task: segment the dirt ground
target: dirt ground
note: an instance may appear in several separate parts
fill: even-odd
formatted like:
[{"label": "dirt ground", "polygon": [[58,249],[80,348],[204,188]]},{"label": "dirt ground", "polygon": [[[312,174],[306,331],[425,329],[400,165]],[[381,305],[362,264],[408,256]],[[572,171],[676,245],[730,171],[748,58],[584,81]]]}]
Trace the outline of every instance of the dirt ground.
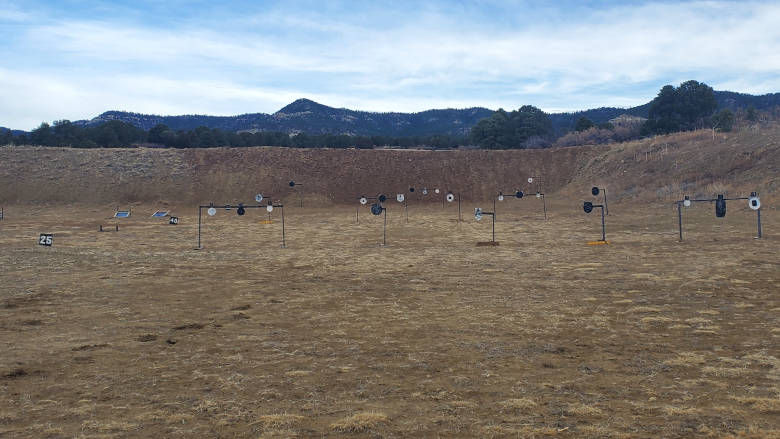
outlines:
[{"label": "dirt ground", "polygon": [[[354,205],[324,209],[286,207],[286,248],[281,248],[281,223],[263,224],[265,212],[255,208],[240,218],[232,210],[204,220],[202,250],[197,250],[197,209],[178,207],[179,225],[149,216],[158,206],[134,206],[131,219],[112,220],[113,206],[7,205],[0,226],[0,438],[284,438],[288,437],[433,438],[587,438],[780,437],[780,258],[776,209],[763,211],[764,239],[756,240],[755,213],[731,201],[726,219],[716,219],[711,204],[685,210],[685,242],[678,243],[676,208],[669,204],[611,204],[606,228],[610,245],[586,246],[601,235],[599,213],[583,214],[580,201],[550,200],[547,222],[536,198],[499,202],[496,247],[476,247],[476,242],[490,240],[490,219],[473,220],[474,203],[466,204],[460,224],[455,206],[410,205],[408,224],[398,203],[388,203],[387,246],[382,246],[382,220],[363,207],[356,225]],[[52,248],[37,245],[39,233],[54,233]],[[118,223],[121,231],[98,233],[98,226]]]}]

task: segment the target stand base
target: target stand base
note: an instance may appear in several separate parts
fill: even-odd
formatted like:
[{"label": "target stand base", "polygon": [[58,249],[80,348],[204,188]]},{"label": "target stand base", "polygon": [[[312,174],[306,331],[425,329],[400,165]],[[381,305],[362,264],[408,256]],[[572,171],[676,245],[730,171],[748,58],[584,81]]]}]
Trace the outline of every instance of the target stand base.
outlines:
[{"label": "target stand base", "polygon": [[587,245],[608,245],[611,243],[608,241],[604,241],[601,240],[597,241],[591,241],[587,242]]},{"label": "target stand base", "polygon": [[273,224],[273,220],[264,220],[259,223],[261,224]]},{"label": "target stand base", "polygon": [[484,242],[477,242],[476,245],[477,247],[488,246],[499,246],[499,242],[495,241],[488,241]]}]

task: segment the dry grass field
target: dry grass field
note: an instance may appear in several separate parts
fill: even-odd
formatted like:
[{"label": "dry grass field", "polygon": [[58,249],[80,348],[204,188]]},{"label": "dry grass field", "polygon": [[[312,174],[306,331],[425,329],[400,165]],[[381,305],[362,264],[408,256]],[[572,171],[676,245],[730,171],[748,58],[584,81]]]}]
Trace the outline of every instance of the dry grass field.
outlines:
[{"label": "dry grass field", "polygon": [[[382,220],[363,209],[360,224],[355,224],[355,206],[286,209],[287,248],[281,249],[281,224],[262,224],[264,213],[251,210],[243,217],[224,211],[204,220],[203,250],[196,250],[197,210],[183,205],[172,209],[182,222],[175,226],[149,216],[158,204],[134,204],[132,218],[120,220],[120,232],[97,233],[98,225],[112,225],[113,203],[78,205],[6,205],[0,238],[0,438],[287,438],[292,437],[431,438],[680,438],[695,437],[780,438],[780,246],[777,236],[777,211],[769,206],[763,212],[765,238],[755,240],[755,214],[740,202],[730,202],[727,218],[716,219],[710,204],[685,211],[685,242],[677,243],[676,207],[663,203],[611,202],[607,225],[608,246],[586,246],[586,241],[600,238],[599,214],[584,215],[579,199],[550,196],[550,220],[544,221],[536,198],[499,203],[496,247],[476,247],[476,242],[490,239],[490,219],[477,223],[471,214],[478,203],[465,203],[462,224],[453,206],[410,204],[407,224],[396,202],[389,203],[387,246],[382,247]],[[37,246],[38,233],[55,233],[53,248]]]}]

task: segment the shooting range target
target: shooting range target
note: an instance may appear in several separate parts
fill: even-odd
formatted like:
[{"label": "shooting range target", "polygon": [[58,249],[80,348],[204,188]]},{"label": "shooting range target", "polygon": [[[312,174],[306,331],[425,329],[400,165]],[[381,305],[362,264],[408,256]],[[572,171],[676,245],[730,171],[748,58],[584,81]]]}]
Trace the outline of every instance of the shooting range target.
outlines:
[{"label": "shooting range target", "polygon": [[371,207],[371,213],[374,215],[379,215],[382,213],[383,209],[381,205],[377,203],[373,203]]},{"label": "shooting range target", "polygon": [[587,213],[591,213],[593,209],[593,203],[591,202],[584,202],[583,207],[584,212]]},{"label": "shooting range target", "polygon": [[439,192],[441,191],[437,188],[433,191],[437,194],[441,193]]},{"label": "shooting range target", "polygon": [[532,183],[533,182],[533,178],[529,177],[527,180],[528,183]]},{"label": "shooting range target", "polygon": [[210,207],[207,211],[207,214],[210,216],[215,216],[217,211],[216,210],[214,207]]},{"label": "shooting range target", "polygon": [[266,207],[267,212],[272,212],[274,208],[272,204],[268,204]]},{"label": "shooting range target", "polygon": [[242,204],[239,204],[239,206],[237,209],[237,213],[239,216],[243,216],[245,213],[245,209]]},{"label": "shooting range target", "polygon": [[378,197],[378,201],[381,203],[383,203],[385,202],[387,198],[384,194],[380,194]]},{"label": "shooting range target", "polygon": [[515,193],[515,197],[519,199],[523,198],[524,195],[522,191],[518,191]]},{"label": "shooting range target", "polygon": [[404,194],[399,193],[396,197],[397,201],[400,203],[404,202],[405,198]]},{"label": "shooting range target", "polygon": [[294,181],[290,181],[289,184],[290,187],[294,187],[295,186],[295,182]]},{"label": "shooting range target", "polygon": [[757,195],[756,196],[754,192],[748,200],[748,202],[750,209],[755,210],[756,210],[760,209],[761,205],[760,200]]},{"label": "shooting range target", "polygon": [[422,192],[424,194],[422,195],[427,195],[428,193],[428,192],[427,188],[424,188]]},{"label": "shooting range target", "polygon": [[593,186],[591,192],[593,196],[598,196],[600,192],[599,188],[595,186]]},{"label": "shooting range target", "polygon": [[536,194],[536,198],[541,198],[541,195],[538,191]]},{"label": "shooting range target", "polygon": [[498,198],[497,196],[498,201],[502,201],[504,200],[504,196],[500,191],[498,196]]},{"label": "shooting range target", "polygon": [[364,196],[359,199],[360,204],[363,205],[367,204],[367,198]]},{"label": "shooting range target", "polygon": [[257,194],[255,197],[256,202],[258,203],[262,202],[263,198],[264,198],[262,194]]},{"label": "shooting range target", "polygon": [[450,202],[454,201],[455,197],[451,192],[447,194],[446,197],[447,202]]},{"label": "shooting range target", "polygon": [[415,188],[414,187],[410,187],[409,190],[410,193],[414,193],[415,192]]},{"label": "shooting range target", "polygon": [[482,209],[480,208],[475,208],[475,212],[474,214],[476,221],[480,221],[482,218]]},{"label": "shooting range target", "polygon": [[692,203],[691,202],[690,197],[686,195],[684,198],[683,203],[684,206],[686,207],[690,207]]}]

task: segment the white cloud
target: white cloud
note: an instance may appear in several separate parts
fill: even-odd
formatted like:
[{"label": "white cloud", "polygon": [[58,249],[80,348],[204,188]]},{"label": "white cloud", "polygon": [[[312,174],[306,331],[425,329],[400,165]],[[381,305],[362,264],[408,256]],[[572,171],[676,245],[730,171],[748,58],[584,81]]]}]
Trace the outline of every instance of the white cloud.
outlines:
[{"label": "white cloud", "polygon": [[43,120],[90,117],[108,109],[170,114],[177,113],[231,114],[274,111],[297,97],[307,97],[329,105],[365,110],[418,111],[431,108],[479,106],[513,108],[532,103],[546,110],[575,110],[604,105],[635,105],[648,101],[662,85],[695,78],[721,89],[758,93],[780,91],[780,25],[780,5],[773,3],[715,1],[711,2],[663,3],[605,7],[597,11],[584,11],[578,19],[538,16],[516,25],[472,19],[466,7],[450,15],[434,8],[403,15],[397,10],[382,24],[359,15],[345,17],[314,11],[298,14],[282,9],[266,14],[235,17],[234,22],[211,27],[182,24],[176,28],[81,19],[26,26],[17,46],[3,50],[12,56],[0,76],[6,87],[0,91],[1,100],[13,104],[0,112],[0,125],[29,128]]}]

